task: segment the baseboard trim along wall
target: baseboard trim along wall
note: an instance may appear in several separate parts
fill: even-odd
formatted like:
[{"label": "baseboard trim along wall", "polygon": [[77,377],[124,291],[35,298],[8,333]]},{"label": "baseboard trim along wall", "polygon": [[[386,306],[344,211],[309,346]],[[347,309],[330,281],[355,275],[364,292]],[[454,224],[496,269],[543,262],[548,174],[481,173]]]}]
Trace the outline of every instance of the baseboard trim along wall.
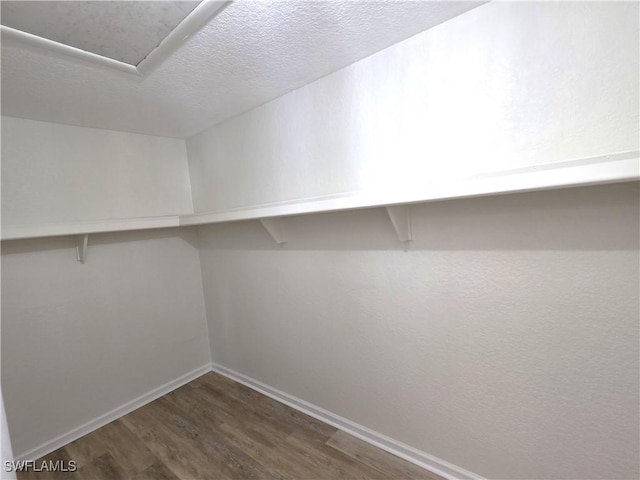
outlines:
[{"label": "baseboard trim along wall", "polygon": [[213,371],[231,379],[301,412],[317,419],[401,458],[450,480],[485,480],[483,477],[372,430],[308,402],[220,365],[213,363],[199,367],[140,396],[108,412],[26,452],[16,455],[15,460],[35,460],[54,451],[103,426],[135,410],[209,372]]},{"label": "baseboard trim along wall", "polygon": [[271,398],[319,420],[412,463],[448,479],[475,480],[485,480],[483,477],[431,455],[358,424],[315,405],[262,383],[247,376],[212,362],[211,370],[257,391]]},{"label": "baseboard trim along wall", "polygon": [[75,428],[70,431],[42,444],[35,448],[15,456],[17,461],[35,460],[54,451],[103,426],[135,410],[207,373],[211,371],[211,365],[207,364],[191,371],[152,390],[106,413]]}]

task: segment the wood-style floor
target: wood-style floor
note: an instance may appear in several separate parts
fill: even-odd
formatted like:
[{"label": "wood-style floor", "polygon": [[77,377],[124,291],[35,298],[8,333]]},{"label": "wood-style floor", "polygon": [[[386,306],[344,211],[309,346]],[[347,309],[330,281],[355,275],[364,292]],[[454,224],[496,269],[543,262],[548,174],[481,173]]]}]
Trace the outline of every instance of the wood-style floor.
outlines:
[{"label": "wood-style floor", "polygon": [[232,479],[419,479],[440,480],[440,477],[366,443],[218,374],[209,373],[184,386],[38,460],[76,461],[78,468],[75,473],[25,472],[18,475],[19,480],[44,479],[84,480],[121,479],[141,480]]}]

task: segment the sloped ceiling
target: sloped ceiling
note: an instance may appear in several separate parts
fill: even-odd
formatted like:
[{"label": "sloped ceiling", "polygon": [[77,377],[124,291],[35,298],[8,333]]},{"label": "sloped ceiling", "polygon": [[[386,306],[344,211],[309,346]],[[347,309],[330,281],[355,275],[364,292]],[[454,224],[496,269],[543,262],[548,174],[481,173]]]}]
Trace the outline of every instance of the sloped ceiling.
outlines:
[{"label": "sloped ceiling", "polygon": [[2,114],[30,119],[171,137],[186,138],[218,122],[266,102],[477,6],[483,2],[408,1],[318,1],[290,0],[276,1],[240,0],[229,4],[147,77],[139,78],[67,57],[50,55],[44,50],[12,44],[2,46]]}]

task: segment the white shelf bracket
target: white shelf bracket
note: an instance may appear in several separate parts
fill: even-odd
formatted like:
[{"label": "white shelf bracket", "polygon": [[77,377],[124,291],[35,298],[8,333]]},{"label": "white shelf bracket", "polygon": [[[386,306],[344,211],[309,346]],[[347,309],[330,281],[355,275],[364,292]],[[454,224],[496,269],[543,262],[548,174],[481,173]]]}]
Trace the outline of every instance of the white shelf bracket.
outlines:
[{"label": "white shelf bracket", "polygon": [[386,209],[397,235],[398,239],[402,242],[407,242],[412,240],[412,226],[409,206],[403,205],[398,206],[387,206]]},{"label": "white shelf bracket", "polygon": [[261,218],[260,221],[264,227],[268,232],[273,239],[277,244],[282,244],[287,242],[284,226],[284,222],[282,218],[274,217],[270,217],[268,218]]},{"label": "white shelf bracket", "polygon": [[81,263],[85,263],[87,251],[88,243],[88,234],[79,235],[76,248],[77,260]]}]

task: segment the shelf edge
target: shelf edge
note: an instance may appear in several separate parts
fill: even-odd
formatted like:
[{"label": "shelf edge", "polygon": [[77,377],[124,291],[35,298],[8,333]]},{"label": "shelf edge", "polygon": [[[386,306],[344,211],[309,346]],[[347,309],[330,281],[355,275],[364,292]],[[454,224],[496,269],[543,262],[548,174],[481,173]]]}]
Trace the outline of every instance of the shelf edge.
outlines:
[{"label": "shelf edge", "polygon": [[198,225],[357,209],[383,207],[453,199],[565,188],[640,180],[640,156],[638,150],[596,157],[543,164],[489,173],[443,182],[426,183],[419,192],[406,190],[369,192],[365,191],[347,192],[225,210],[192,214],[65,223],[8,225],[2,227],[1,241],[37,238],[102,233]]},{"label": "shelf edge", "polygon": [[230,209],[212,212],[206,212],[180,216],[180,226],[209,224],[283,216],[288,216],[365,208],[371,208],[472,197],[565,188],[640,180],[640,156],[638,151],[633,151],[597,157],[542,164],[495,172],[445,182],[426,184],[419,193],[414,191],[392,192],[374,192],[358,191]]},{"label": "shelf edge", "polygon": [[1,234],[2,241],[35,238],[76,235],[151,229],[157,228],[180,227],[179,215],[172,216],[121,219],[98,221],[41,224],[27,225],[29,224],[3,226]]}]

